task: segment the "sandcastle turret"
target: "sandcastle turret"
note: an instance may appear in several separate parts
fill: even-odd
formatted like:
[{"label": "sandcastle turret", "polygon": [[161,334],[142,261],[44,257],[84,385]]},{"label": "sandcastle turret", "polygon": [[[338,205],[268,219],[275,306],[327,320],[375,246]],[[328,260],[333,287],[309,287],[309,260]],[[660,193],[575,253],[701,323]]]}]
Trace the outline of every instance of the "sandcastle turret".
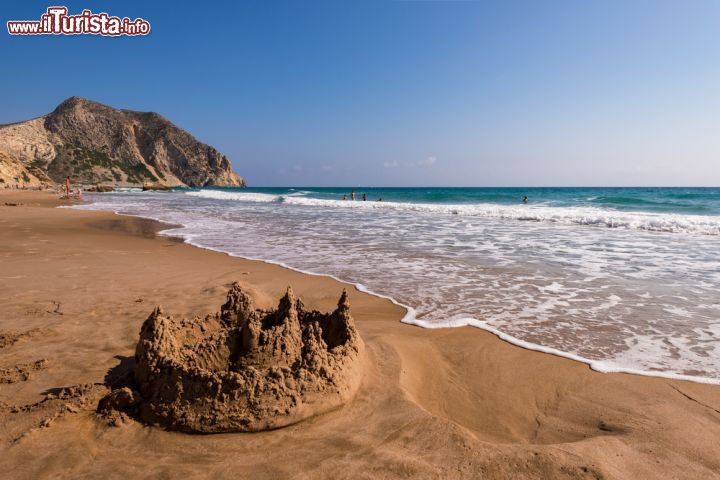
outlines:
[{"label": "sandcastle turret", "polygon": [[231,287],[227,295],[226,303],[221,306],[221,318],[224,322],[241,326],[246,319],[249,313],[253,311],[253,303],[251,297],[242,290],[238,282],[234,282]]},{"label": "sandcastle turret", "polygon": [[338,310],[342,312],[349,312],[350,306],[349,296],[347,292],[347,289],[343,289],[342,293],[337,305],[338,306]]}]

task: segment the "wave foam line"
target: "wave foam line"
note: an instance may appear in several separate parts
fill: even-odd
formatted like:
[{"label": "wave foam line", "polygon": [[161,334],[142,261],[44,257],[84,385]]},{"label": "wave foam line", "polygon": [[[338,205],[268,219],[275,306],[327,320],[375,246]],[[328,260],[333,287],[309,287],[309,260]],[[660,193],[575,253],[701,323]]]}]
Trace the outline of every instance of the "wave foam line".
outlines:
[{"label": "wave foam line", "polygon": [[720,235],[720,217],[714,216],[674,214],[658,214],[643,212],[624,212],[593,207],[556,207],[537,205],[459,204],[436,204],[424,203],[327,200],[294,195],[278,195],[250,192],[231,192],[204,189],[185,193],[191,196],[219,200],[264,203],[278,203],[305,206],[336,208],[353,208],[367,210],[380,210],[411,211],[450,215],[472,216],[497,219],[595,226],[611,228],[627,228],[654,232],[675,233],[695,233],[709,235]]},{"label": "wave foam line", "polygon": [[283,197],[279,195],[251,192],[230,192],[218,190],[201,190],[186,192],[186,195],[195,197],[219,200],[227,200],[242,201],[260,203],[266,203],[281,202]]},{"label": "wave foam line", "polygon": [[[458,317],[449,319],[444,322],[429,322],[417,318],[416,310],[412,307],[402,303],[390,296],[372,291],[360,283],[349,282],[330,274],[321,273],[300,269],[278,261],[246,256],[207,246],[193,241],[195,235],[175,231],[190,227],[184,224],[180,227],[165,220],[148,215],[131,214],[113,210],[116,215],[150,219],[172,227],[158,232],[159,235],[178,237],[182,238],[185,243],[202,249],[225,254],[232,257],[261,262],[277,266],[303,274],[330,278],[340,283],[354,286],[358,291],[388,300],[392,303],[405,309],[406,313],[401,320],[402,323],[428,329],[453,328],[468,326],[482,329],[495,335],[502,340],[519,347],[568,359],[588,365],[592,370],[602,373],[622,373],[650,377],[687,381],[704,384],[720,385],[720,379],[716,378],[686,375],[672,372],[649,371],[615,366],[603,361],[593,360],[568,352],[522,340],[509,334],[503,332],[484,321],[469,317]],[[62,206],[56,208],[63,208],[87,210],[95,210],[90,203],[84,205]]]},{"label": "wave foam line", "polygon": [[478,328],[490,332],[502,340],[524,349],[541,352],[587,364],[592,370],[603,373],[622,373],[643,376],[688,381],[705,384],[720,385],[720,379],[709,377],[693,376],[670,372],[649,371],[616,366],[606,361],[593,360],[568,352],[522,340],[509,334],[505,333],[483,321],[470,317],[456,318],[437,323],[429,322],[414,318],[409,318],[407,314],[402,322],[430,329],[445,328],[453,328],[467,326]]}]

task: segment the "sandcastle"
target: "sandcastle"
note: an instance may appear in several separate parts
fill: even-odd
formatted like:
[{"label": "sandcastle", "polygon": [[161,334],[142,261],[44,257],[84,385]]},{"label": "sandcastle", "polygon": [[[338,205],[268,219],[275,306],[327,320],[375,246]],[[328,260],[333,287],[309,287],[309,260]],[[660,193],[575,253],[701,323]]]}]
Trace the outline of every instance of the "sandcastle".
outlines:
[{"label": "sandcastle", "polygon": [[282,427],[335,408],[347,402],[358,389],[362,376],[363,344],[350,315],[348,295],[343,291],[336,310],[328,314],[306,310],[289,287],[276,310],[255,309],[250,298],[236,282],[230,290],[220,312],[189,320],[177,320],[165,315],[161,307],[157,307],[143,324],[136,350],[136,363],[133,374],[136,391],[128,387],[112,391],[100,404],[99,411],[132,407],[142,421],[176,430],[199,433],[246,432]]}]

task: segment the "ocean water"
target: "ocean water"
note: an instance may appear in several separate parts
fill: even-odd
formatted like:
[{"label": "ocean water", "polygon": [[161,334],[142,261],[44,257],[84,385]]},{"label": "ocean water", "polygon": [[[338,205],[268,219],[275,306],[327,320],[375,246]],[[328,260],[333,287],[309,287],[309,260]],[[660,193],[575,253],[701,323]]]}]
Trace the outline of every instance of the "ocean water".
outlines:
[{"label": "ocean water", "polygon": [[[133,189],[107,194],[88,195],[93,203],[79,207],[143,216],[182,225],[165,233],[184,237],[189,243],[243,257],[264,260],[307,272],[330,275],[391,299],[409,309],[404,321],[428,328],[469,325],[489,330],[518,345],[580,360],[601,371],[622,371],[720,384],[720,188],[356,188],[357,201],[350,201],[350,188],[255,188],[247,189],[180,189],[169,193],[143,192]],[[527,206],[520,201],[526,194],[530,198]]]}]

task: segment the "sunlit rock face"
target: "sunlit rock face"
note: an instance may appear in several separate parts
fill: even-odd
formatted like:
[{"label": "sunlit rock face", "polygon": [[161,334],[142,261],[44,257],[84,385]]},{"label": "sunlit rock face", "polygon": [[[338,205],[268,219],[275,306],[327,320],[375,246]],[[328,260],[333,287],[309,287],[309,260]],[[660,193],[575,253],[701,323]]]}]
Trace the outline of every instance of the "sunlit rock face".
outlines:
[{"label": "sunlit rock face", "polygon": [[66,176],[70,176],[74,184],[102,184],[206,187],[211,186],[243,187],[246,181],[234,172],[230,159],[211,146],[204,144],[157,113],[117,109],[79,97],[71,97],[64,101],[52,112],[36,119],[0,126],[0,188],[14,185],[34,187],[47,183],[64,183]]}]

